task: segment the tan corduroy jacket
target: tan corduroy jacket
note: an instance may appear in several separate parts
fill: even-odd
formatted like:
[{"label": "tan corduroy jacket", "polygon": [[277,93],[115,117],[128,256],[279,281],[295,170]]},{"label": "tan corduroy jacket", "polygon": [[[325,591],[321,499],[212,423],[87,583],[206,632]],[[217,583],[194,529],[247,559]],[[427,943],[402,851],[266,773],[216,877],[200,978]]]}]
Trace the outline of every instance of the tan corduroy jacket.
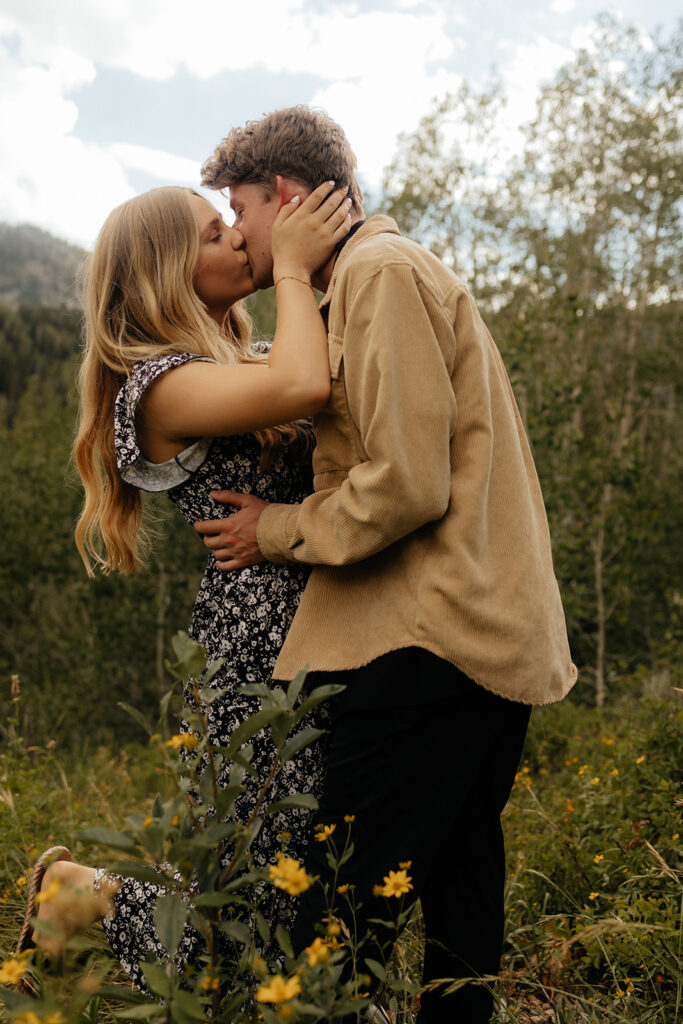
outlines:
[{"label": "tan corduroy jacket", "polygon": [[340,251],[322,307],[327,309],[333,395],[315,421],[314,493],[298,506],[271,504],[260,517],[257,539],[264,555],[273,562],[309,563],[315,566],[274,671],[277,679],[291,679],[306,663],[314,670],[339,670],[361,666],[389,651],[409,646],[422,647],[453,663],[483,687],[517,701],[540,705],[561,699],[575,682],[562,607],[553,568],[546,514],[530,450],[501,357],[466,287],[430,253],[400,235],[393,220],[375,215],[363,225]]}]

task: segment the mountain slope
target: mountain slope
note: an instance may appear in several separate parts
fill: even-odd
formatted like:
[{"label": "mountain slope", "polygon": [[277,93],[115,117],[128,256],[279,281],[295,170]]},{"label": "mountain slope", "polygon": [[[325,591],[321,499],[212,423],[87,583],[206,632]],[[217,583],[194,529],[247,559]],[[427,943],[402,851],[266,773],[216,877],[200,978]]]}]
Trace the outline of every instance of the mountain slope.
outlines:
[{"label": "mountain slope", "polygon": [[78,308],[75,279],[78,268],[86,251],[53,236],[32,225],[16,225],[0,224],[0,304],[16,309],[19,305]]}]

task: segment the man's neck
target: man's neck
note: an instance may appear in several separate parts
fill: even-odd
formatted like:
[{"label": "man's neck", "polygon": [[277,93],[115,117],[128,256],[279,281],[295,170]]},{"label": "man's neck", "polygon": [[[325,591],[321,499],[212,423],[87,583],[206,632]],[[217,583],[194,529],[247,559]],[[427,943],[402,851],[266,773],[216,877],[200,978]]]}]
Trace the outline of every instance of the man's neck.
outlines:
[{"label": "man's neck", "polygon": [[364,213],[361,211],[353,217],[350,233],[338,243],[332,255],[328,261],[312,275],[311,279],[313,286],[324,294],[327,291],[338,255],[346,242],[364,220]]},{"label": "man's neck", "polygon": [[336,250],[330,258],[327,263],[311,275],[311,282],[314,288],[325,294],[330,282],[337,257]]}]

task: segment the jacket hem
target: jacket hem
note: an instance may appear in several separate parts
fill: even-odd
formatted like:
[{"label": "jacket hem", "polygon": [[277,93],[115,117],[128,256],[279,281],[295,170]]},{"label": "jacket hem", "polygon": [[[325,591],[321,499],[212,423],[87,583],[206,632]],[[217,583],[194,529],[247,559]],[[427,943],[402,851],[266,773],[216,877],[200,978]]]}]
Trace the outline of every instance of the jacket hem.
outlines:
[{"label": "jacket hem", "polygon": [[[513,694],[505,692],[495,685],[477,678],[462,664],[446,656],[433,645],[422,641],[414,640],[409,642],[393,645],[379,649],[366,658],[352,659],[342,667],[328,667],[314,661],[308,661],[308,672],[327,672],[328,673],[350,671],[367,666],[384,655],[394,651],[415,647],[428,651],[443,660],[447,661],[483,689],[509,701],[533,707],[540,707],[558,703],[566,697],[578,680],[578,672],[572,664],[574,670],[558,695],[531,696],[528,690],[521,694]],[[289,681],[295,676],[281,670],[276,665],[272,676],[275,681]]]}]

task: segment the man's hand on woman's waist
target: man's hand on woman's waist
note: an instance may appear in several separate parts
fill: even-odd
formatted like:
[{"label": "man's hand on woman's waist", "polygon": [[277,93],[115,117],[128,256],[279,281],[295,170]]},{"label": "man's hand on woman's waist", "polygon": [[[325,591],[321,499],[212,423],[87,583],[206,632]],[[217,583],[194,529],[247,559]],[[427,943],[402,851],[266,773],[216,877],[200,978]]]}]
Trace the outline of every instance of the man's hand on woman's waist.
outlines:
[{"label": "man's hand on woman's waist", "polygon": [[234,570],[265,561],[264,557],[259,548],[256,537],[257,524],[260,516],[269,503],[253,495],[225,490],[211,492],[211,497],[214,501],[234,506],[239,510],[226,518],[196,522],[193,527],[203,537],[204,545],[213,552],[217,567],[222,570]]}]

